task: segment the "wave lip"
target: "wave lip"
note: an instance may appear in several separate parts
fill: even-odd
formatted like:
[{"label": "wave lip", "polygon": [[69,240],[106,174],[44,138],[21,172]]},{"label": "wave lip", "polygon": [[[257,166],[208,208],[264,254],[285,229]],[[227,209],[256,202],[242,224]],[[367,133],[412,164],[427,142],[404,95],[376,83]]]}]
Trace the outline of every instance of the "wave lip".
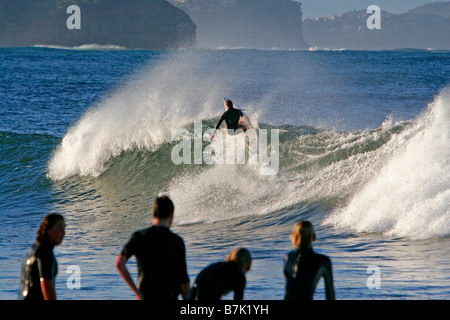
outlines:
[{"label": "wave lip", "polygon": [[363,188],[350,202],[345,208],[336,211],[325,219],[325,223],[359,232],[371,232],[382,233],[388,236],[422,239],[450,236],[450,91],[448,87],[429,106],[425,113],[417,119],[416,125],[409,129],[413,134],[410,138],[403,134],[395,137],[400,147],[387,162],[378,175]]},{"label": "wave lip", "polygon": [[130,75],[126,82],[109,96],[88,111],[78,123],[71,127],[63,139],[61,144],[55,152],[49,164],[49,177],[54,180],[59,180],[78,175],[96,177],[103,173],[108,167],[108,161],[126,151],[145,150],[153,151],[166,142],[170,142],[172,130],[182,128],[195,120],[211,117],[211,112],[217,100],[219,90],[215,84],[221,83],[211,75],[198,76],[199,69],[209,57],[200,57],[194,52],[180,52],[166,57],[145,68],[138,73]]}]

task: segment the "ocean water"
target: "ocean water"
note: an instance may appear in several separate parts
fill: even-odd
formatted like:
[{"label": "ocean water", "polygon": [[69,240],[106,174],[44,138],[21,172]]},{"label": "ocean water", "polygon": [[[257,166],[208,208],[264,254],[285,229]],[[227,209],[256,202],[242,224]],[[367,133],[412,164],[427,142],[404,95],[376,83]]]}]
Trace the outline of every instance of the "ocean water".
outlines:
[{"label": "ocean water", "polygon": [[[56,287],[58,299],[134,299],[133,295],[115,269],[115,259],[133,231],[150,226],[152,202],[161,193],[168,194],[175,203],[175,221],[172,229],[185,239],[189,274],[192,282],[200,270],[208,264],[225,259],[229,251],[238,246],[248,247],[253,257],[253,266],[247,277],[246,299],[277,300],[284,298],[283,257],[291,248],[289,236],[293,224],[300,219],[309,219],[316,228],[315,250],[332,258],[336,299],[449,299],[450,290],[450,52],[409,50],[368,52],[364,51],[192,50],[166,51],[144,51],[113,47],[82,46],[77,48],[41,47],[1,48],[0,56],[0,299],[17,299],[21,262],[44,215],[53,212],[64,214],[67,224],[65,241],[55,251],[59,266]],[[201,122],[202,133],[214,127],[223,110],[222,99],[225,95],[242,106],[258,129],[272,129],[279,133],[278,169],[274,175],[265,175],[253,164],[174,164],[171,155],[178,142],[170,138],[175,129],[185,129],[194,134],[195,123]],[[70,268],[73,264],[80,268],[81,289],[69,289]],[[322,281],[315,295],[316,300],[325,298]],[[135,260],[130,260],[129,267],[133,276],[137,274]],[[371,286],[377,274],[379,287]]]}]

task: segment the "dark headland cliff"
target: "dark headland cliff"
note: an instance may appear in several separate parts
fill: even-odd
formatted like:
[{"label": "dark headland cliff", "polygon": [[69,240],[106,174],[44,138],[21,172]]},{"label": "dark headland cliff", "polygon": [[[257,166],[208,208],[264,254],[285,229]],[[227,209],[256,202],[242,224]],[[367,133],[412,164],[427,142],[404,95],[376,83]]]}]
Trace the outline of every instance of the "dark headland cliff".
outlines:
[{"label": "dark headland cliff", "polygon": [[[303,40],[301,3],[289,0],[116,0],[0,0],[0,47],[41,45],[78,46],[85,44],[116,45],[128,48],[159,49],[187,47],[212,48],[274,48],[305,49],[309,47]],[[80,8],[80,29],[69,29],[65,23],[72,15],[66,11],[71,4]]]},{"label": "dark headland cliff", "polygon": [[[164,0],[13,0],[0,0],[0,46],[4,47],[42,45],[77,46],[85,44],[98,44],[103,45],[112,44],[128,48],[159,49],[187,47],[195,47],[196,26],[185,12]],[[67,12],[68,7],[75,4],[80,10],[80,29],[68,29],[67,21],[75,11]]]},{"label": "dark headland cliff", "polygon": [[288,0],[168,0],[173,4],[187,12],[197,26],[197,46],[205,48],[238,48],[269,49],[273,48],[288,49],[305,49],[309,47],[303,39],[302,22],[302,8],[300,2]]}]

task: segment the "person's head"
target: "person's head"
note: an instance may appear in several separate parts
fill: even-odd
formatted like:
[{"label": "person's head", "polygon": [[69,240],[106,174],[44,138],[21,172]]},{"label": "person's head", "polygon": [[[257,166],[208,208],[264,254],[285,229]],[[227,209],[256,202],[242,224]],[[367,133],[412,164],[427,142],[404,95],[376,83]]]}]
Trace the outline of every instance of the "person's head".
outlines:
[{"label": "person's head", "polygon": [[50,244],[57,245],[61,244],[65,234],[65,222],[63,216],[59,214],[52,213],[45,216],[43,219],[37,232],[37,238],[36,240],[38,243],[49,242]]},{"label": "person's head", "polygon": [[243,272],[247,272],[250,270],[252,263],[252,258],[250,253],[247,249],[243,248],[236,248],[230,252],[226,259],[227,262],[232,262],[236,263]]},{"label": "person's head", "polygon": [[229,108],[233,108],[233,104],[231,100],[226,100],[225,105],[227,108],[228,109]]},{"label": "person's head", "polygon": [[312,242],[316,240],[316,237],[313,225],[308,221],[304,220],[296,223],[293,228],[290,237],[292,243],[294,247],[299,248],[312,248]]},{"label": "person's head", "polygon": [[173,218],[174,211],[174,207],[173,203],[170,198],[164,195],[159,197],[154,201],[153,210],[153,218],[157,220],[158,221],[165,221],[169,223],[169,227],[171,225]]}]

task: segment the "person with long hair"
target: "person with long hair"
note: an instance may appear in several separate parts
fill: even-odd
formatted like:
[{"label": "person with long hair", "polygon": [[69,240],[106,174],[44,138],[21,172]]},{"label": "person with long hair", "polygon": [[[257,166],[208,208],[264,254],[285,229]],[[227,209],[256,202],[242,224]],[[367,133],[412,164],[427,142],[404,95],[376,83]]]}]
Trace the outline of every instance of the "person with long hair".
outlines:
[{"label": "person with long hair", "polygon": [[35,242],[30,248],[22,264],[21,283],[19,297],[24,300],[56,300],[55,282],[55,278],[57,274],[57,262],[53,252],[53,248],[62,243],[65,233],[65,222],[63,216],[52,213],[44,217],[37,232],[37,237]]}]

